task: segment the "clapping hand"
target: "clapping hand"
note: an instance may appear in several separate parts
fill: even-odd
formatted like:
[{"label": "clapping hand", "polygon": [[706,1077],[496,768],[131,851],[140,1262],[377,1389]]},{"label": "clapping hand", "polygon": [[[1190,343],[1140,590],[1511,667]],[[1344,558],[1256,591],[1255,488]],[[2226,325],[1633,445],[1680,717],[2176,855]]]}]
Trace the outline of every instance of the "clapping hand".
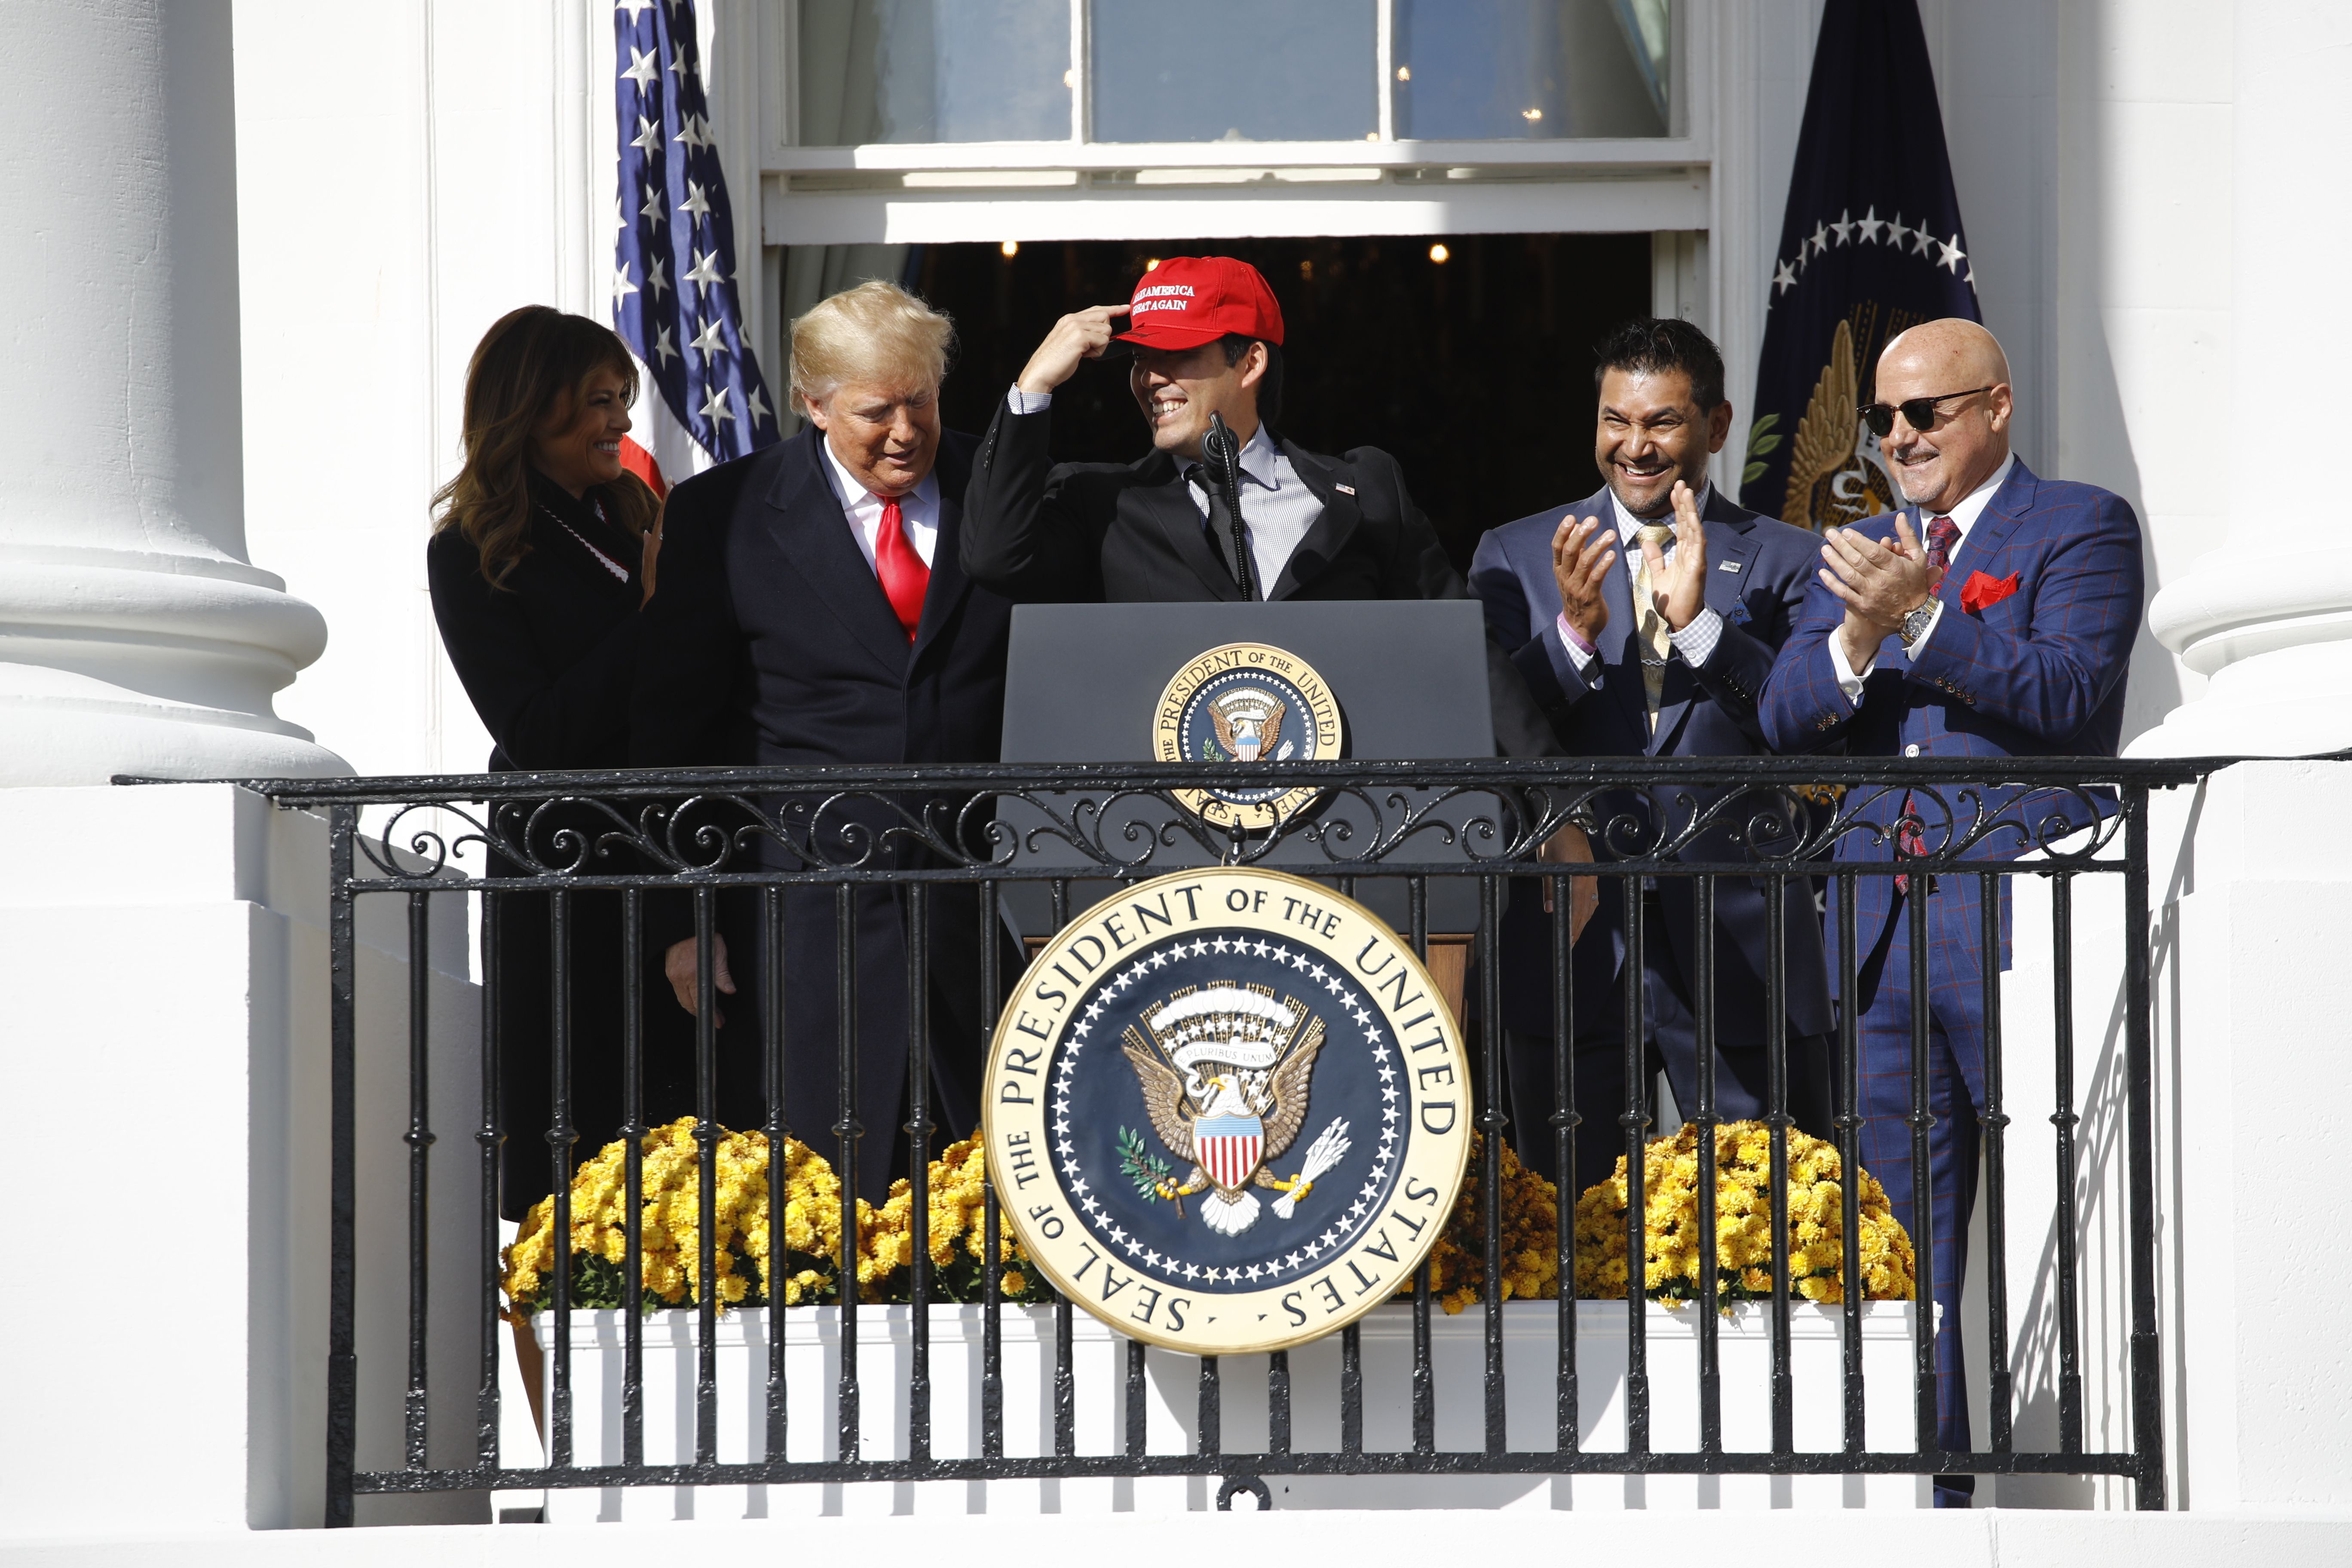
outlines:
[{"label": "clapping hand", "polygon": [[1114,319],[1129,314],[1127,303],[1092,307],[1060,318],[1016,378],[1016,386],[1032,395],[1051,393],[1072,376],[1083,361],[1100,358],[1115,335]]},{"label": "clapping hand", "polygon": [[1645,541],[1642,545],[1654,609],[1671,631],[1683,631],[1705,606],[1705,583],[1708,565],[1704,526],[1698,512],[1696,497],[1686,482],[1677,479],[1672,489],[1674,554],[1669,563],[1658,544]]},{"label": "clapping hand", "polygon": [[1563,617],[1586,644],[1596,647],[1608,620],[1608,609],[1601,585],[1617,553],[1614,528],[1604,528],[1598,517],[1577,521],[1563,517],[1551,542],[1555,580],[1561,598]]},{"label": "clapping hand", "polygon": [[1899,632],[1906,616],[1927,604],[1936,589],[1924,551],[1905,515],[1897,513],[1895,539],[1882,543],[1850,529],[1832,529],[1825,533],[1822,554],[1827,568],[1818,571],[1818,578],[1845,607],[1845,620],[1838,633],[1851,669],[1865,672],[1885,637]]}]

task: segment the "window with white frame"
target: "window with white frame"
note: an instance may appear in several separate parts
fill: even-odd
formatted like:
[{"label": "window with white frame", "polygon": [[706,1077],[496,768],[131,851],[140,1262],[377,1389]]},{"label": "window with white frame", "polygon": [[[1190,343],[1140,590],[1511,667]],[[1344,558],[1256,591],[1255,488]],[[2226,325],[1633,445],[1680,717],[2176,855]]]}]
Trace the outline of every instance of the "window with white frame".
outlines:
[{"label": "window with white frame", "polygon": [[793,0],[784,26],[793,105],[783,140],[806,148],[982,142],[1140,143],[1539,141],[1661,138],[1676,134],[1673,0]]}]

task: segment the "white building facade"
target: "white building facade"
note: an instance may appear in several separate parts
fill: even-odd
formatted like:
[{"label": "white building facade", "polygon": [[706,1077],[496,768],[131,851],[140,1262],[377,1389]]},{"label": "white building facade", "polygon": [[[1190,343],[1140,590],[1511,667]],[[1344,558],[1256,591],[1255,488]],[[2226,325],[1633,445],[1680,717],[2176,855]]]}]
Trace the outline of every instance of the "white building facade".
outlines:
[{"label": "white building facade", "polygon": [[[422,574],[426,498],[454,470],[465,359],[490,320],[526,300],[608,317],[612,245],[612,31],[602,1],[330,7],[239,0],[235,13],[247,535],[255,557],[326,616],[331,638],[279,706],[364,772],[472,771],[488,745],[438,650]],[[2021,456],[2040,471],[2110,487],[2132,501],[2148,533],[2151,595],[2172,591],[2134,664],[2127,738],[2151,731],[2222,668],[2259,652],[2329,640],[2352,588],[2339,571],[2296,571],[2294,589],[2224,545],[2235,504],[2277,510],[2212,456],[2261,439],[2233,424],[2234,388],[2269,382],[2262,344],[2342,341],[2342,320],[2299,303],[2300,256],[2331,255],[2335,205],[2313,197],[2306,165],[2273,149],[2346,144],[2325,37],[2340,20],[2325,4],[1922,2],[1983,311],[2016,367]],[[1363,0],[1368,27],[1334,27],[1392,87],[1330,115],[1352,140],[1150,142],[1097,140],[1088,7],[1072,0],[1061,37],[1023,36],[1069,82],[1063,141],[911,142],[890,122],[859,146],[803,145],[800,37],[819,29],[787,0],[705,0],[710,97],[736,204],[739,256],[764,258],[744,310],[772,381],[785,308],[889,260],[849,248],[971,240],[1645,231],[1656,236],[1654,309],[1698,320],[1724,346],[1736,404],[1752,379],[1820,7],[1796,0],[1678,0],[1652,13],[1665,19],[1664,134],[1418,142],[1394,70],[1403,4]],[[2351,708],[2270,742],[2206,716],[2137,743],[2168,751],[2309,752],[2352,742]],[[2241,99],[2238,62],[2263,89]]]},{"label": "white building facade", "polygon": [[[528,301],[609,319],[614,206],[611,1],[0,0],[0,18],[37,60],[0,133],[0,193],[33,223],[38,256],[0,306],[33,447],[29,476],[0,498],[0,784],[18,838],[42,847],[0,902],[0,1102],[37,1106],[91,1100],[176,1041],[187,1095],[228,1074],[253,1092],[205,1101],[220,1139],[198,1174],[247,1215],[250,1252],[173,1254],[245,1359],[206,1366],[212,1395],[250,1394],[244,1447],[120,1530],[213,1533],[157,1561],[225,1561],[241,1528],[316,1521],[316,1299],[299,1237],[318,1233],[320,1083],[304,1051],[321,1026],[320,843],[215,792],[172,808],[221,854],[170,881],[125,853],[79,860],[43,837],[57,820],[120,847],[149,811],[107,778],[475,773],[490,747],[441,650],[425,582],[427,499],[455,470],[466,358],[490,321]],[[824,4],[819,0],[699,0],[715,131],[733,189],[746,319],[772,386],[788,312],[916,244],[1239,237],[1650,234],[1654,310],[1698,321],[1724,347],[1742,433],[1820,9],[1814,0],[1638,0],[1557,6],[1562,59],[1611,62],[1557,100],[1440,95],[1408,73],[1434,7],[1389,0],[1263,5],[1244,43],[1321,89],[1271,135],[1138,117],[1130,72],[1150,8],[1100,0]],[[2338,171],[2352,150],[2352,6],[2304,0],[1920,0],[1981,303],[2016,372],[2020,452],[2038,471],[2120,492],[2146,526],[2151,611],[2132,669],[2126,745],[2147,754],[2298,757],[2352,746],[2352,547],[2333,530],[2343,443],[2327,405],[2352,323],[2329,271],[2352,237]],[[2331,1042],[2351,996],[2328,936],[2352,864],[2251,824],[2323,821],[2352,798],[2333,769],[2286,763],[2239,770],[2158,813],[2159,1123],[2164,1152],[2170,1498],[2196,1524],[2165,1535],[1909,1521],[1880,1527],[1963,1562],[2121,1554],[2186,1563],[2232,1548],[2334,1561],[2352,1538],[2352,1357],[2333,1321],[2325,1184],[2279,1184],[2352,1123],[2352,1085]],[[0,1487],[0,1560],[108,1525],[106,1486],[75,1468],[112,1427],[100,1409],[12,1437]],[[117,981],[94,953],[139,910],[155,944],[211,943],[154,994],[125,984],[96,1024],[66,1004]],[[993,1522],[971,1540],[1009,1552],[1089,1543],[1078,1521]],[[468,953],[436,947],[435,1005],[463,1019]],[[1496,1551],[1559,1550],[1539,1517],[1495,1527]],[[397,997],[406,962],[386,932],[363,983]],[[79,1157],[64,1126],[19,1150],[29,1172]],[[118,1402],[152,1383],[149,1363],[104,1358]],[[25,1561],[118,1561],[97,1539]],[[1389,1540],[1436,1553],[1448,1538],[1423,1520]],[[39,1053],[19,1042],[88,1036],[88,1052]],[[201,1449],[219,1436],[193,1416],[171,1439]],[[2101,990],[2084,1038],[2114,1040]],[[1166,1550],[1130,1521],[1116,1550]],[[1634,1519],[1587,1539],[1634,1546]]]},{"label": "white building facade", "polygon": [[[127,435],[139,453],[110,501],[66,489],[23,489],[0,518],[13,561],[5,709],[23,728],[10,778],[90,781],[133,765],[170,774],[475,770],[488,743],[441,655],[423,579],[427,497],[455,470],[465,361],[487,323],[522,301],[608,316],[613,232],[612,28],[603,0],[327,6],[242,0],[233,8],[235,179],[184,152],[144,166],[166,175],[142,219],[21,298],[11,339],[25,363],[122,365],[122,384],[26,399],[45,473],[89,475]],[[1433,142],[1415,129],[1488,130],[1469,88],[1443,101],[1398,74],[1432,8],[1387,0],[1316,5],[1288,40],[1332,90],[1275,128],[1317,140],[1209,137],[1215,94],[1181,142],[1118,118],[1134,12],[1055,0],[951,8],[911,44],[872,28],[929,6],[706,0],[708,85],[745,258],[761,258],[743,309],[772,378],[787,313],[856,275],[891,269],[896,247],[941,242],[1552,232],[1653,235],[1654,310],[1698,320],[1724,346],[1736,404],[1752,381],[1819,6],[1789,0],[1566,4],[1568,44],[1613,48],[1608,72],[1559,128],[1612,133]],[[1979,293],[2016,370],[2020,452],[2038,471],[2106,486],[2131,500],[2147,531],[2152,618],[2132,671],[2127,742],[2168,752],[2311,753],[2352,742],[2352,668],[2332,655],[2352,602],[2352,556],[2320,543],[2284,574],[2231,533],[2272,538],[2283,505],[2215,453],[2272,447],[2274,417],[2236,409],[2240,387],[2272,387],[2271,344],[2342,345],[2343,312],[2305,299],[2302,257],[2334,255],[2347,219],[2307,184],[2347,134],[2328,40],[2337,8],[2293,1],[1921,4]],[[51,233],[100,233],[110,186],[60,187],[40,172],[72,155],[116,169],[166,130],[105,121],[92,142],[74,106],[128,93],[80,30],[33,5],[27,17],[89,70],[45,77],[59,131],[27,132],[7,175],[19,207],[58,215]],[[237,309],[190,310],[182,298],[123,310],[159,242],[183,279],[235,268]],[[984,113],[951,91],[961,60],[1031,82],[1030,99]],[[856,52],[863,107],[824,100],[827,59]],[[95,342],[108,321],[176,323],[133,352]],[[2165,721],[2235,665],[2226,703]],[[123,749],[117,728],[142,711],[162,727]],[[241,409],[221,401],[228,366],[241,366]],[[2320,473],[2342,439],[2317,418]],[[1042,139],[917,141],[1013,132]]]}]

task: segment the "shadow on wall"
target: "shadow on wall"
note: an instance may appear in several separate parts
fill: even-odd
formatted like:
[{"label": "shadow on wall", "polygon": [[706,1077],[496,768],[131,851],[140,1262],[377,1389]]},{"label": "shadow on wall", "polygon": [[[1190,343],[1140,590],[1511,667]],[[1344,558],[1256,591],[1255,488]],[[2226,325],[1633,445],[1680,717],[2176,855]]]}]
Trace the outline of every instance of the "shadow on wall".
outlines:
[{"label": "shadow on wall", "polygon": [[[2074,1403],[2084,1450],[2122,1453],[2131,1448],[2130,1285],[2126,985],[2121,977],[2124,888],[2119,875],[2069,878],[2073,896],[2071,1035],[2060,1035],[2056,1026],[2054,884],[2047,877],[2021,875],[2013,883],[2015,966],[2003,975],[2001,1038],[2007,1226],[2004,1248],[2014,1447],[2021,1453],[2061,1449],[2063,1412]],[[1979,1447],[1990,1445],[1990,1190],[1980,1174],[1961,1315],[1973,1435]],[[2126,1507],[2130,1484],[2113,1478],[2014,1475],[1979,1483],[1979,1504],[2047,1510]],[[2072,1064],[2066,1106],[2075,1116],[2071,1178],[2060,1167],[2057,1088],[2062,1050]],[[2062,1281],[2062,1191],[2070,1197],[2074,1260],[2071,1303]]]},{"label": "shadow on wall", "polygon": [[[2154,900],[2152,1025],[2157,1041],[2158,1137],[2173,1156],[2159,1164],[2167,1184],[2158,1194],[2163,1215],[2158,1246],[2171,1261],[2162,1282],[2167,1331],[2179,1337],[2189,1322],[2189,1286],[2180,1260],[2188,1258],[2187,1099],[2182,1045],[2188,1017],[2184,996],[2181,900],[2195,892],[2195,854],[2211,779],[2197,784],[2179,838],[2178,858]],[[2187,1355],[2177,1353],[2168,1361],[2166,1428],[2172,1482],[2170,1506],[2183,1510],[2193,1507],[2191,1452],[2187,1431],[2190,1393]]]},{"label": "shadow on wall", "polygon": [[[2116,178],[2113,134],[2086,79],[2116,47],[2112,26],[2097,7],[2084,7],[2061,25],[2061,142],[2073,151],[2061,158],[2058,209],[2068,230],[2060,242],[2055,325],[2061,421],[2053,474],[2108,488],[2129,502],[2143,527],[2146,595],[2150,602],[2161,585],[2160,564],[2106,325],[2104,281],[2110,274],[2109,254],[2114,242],[2101,216],[2118,210],[2108,186]],[[2134,648],[2121,741],[2123,750],[2184,700],[2180,672],[2171,654],[2147,632],[2144,602],[2140,636]]]},{"label": "shadow on wall", "polygon": [[2146,609],[2161,586],[2158,556],[2113,362],[2099,310],[2079,310],[2078,342],[2070,345],[2063,477],[2097,484],[2118,494],[2130,505],[2142,524],[2145,583],[2140,634],[2134,647],[2128,675],[2128,692],[2120,741],[2126,751],[2136,737],[2155,727],[2184,700],[2179,670],[2172,654],[2147,629]]}]

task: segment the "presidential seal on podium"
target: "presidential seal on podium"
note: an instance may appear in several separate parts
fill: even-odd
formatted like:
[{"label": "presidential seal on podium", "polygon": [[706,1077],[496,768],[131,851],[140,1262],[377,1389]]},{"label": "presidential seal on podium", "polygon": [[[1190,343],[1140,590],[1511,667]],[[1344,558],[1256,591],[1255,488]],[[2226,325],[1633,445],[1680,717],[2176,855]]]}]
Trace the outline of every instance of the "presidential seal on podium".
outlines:
[{"label": "presidential seal on podium", "polygon": [[[1171,679],[1154,710],[1153,757],[1162,763],[1327,760],[1342,755],[1343,731],[1340,711],[1328,682],[1307,662],[1280,648],[1255,643],[1233,643],[1207,650],[1186,662]],[[1178,802],[1213,826],[1256,831],[1270,828],[1313,796],[1312,789],[1276,787],[1180,790]]]},{"label": "presidential seal on podium", "polygon": [[1223,868],[1164,875],[1103,901],[1070,923],[1031,963],[994,1030],[983,1115],[988,1163],[1003,1211],[1026,1251],[1058,1289],[1119,1332],[1171,1349],[1207,1355],[1283,1350],[1342,1327],[1407,1286],[1454,1207],[1470,1148],[1471,1088],[1455,1021],[1410,946],[1371,911],[1315,882],[1271,870]]}]

